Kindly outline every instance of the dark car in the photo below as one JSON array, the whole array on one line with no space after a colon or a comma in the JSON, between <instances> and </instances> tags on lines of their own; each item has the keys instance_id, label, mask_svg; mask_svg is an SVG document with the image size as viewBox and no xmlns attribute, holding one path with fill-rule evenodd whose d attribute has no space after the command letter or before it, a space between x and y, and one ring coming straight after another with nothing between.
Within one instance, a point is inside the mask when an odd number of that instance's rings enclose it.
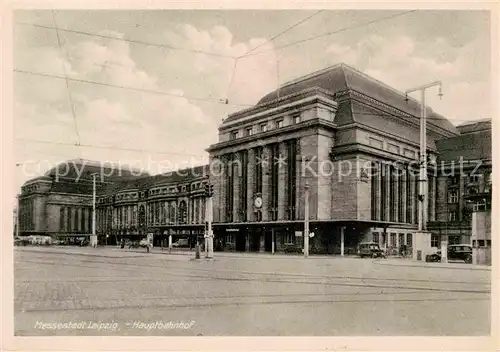
<instances>
[{"instance_id":1,"label":"dark car","mask_svg":"<svg viewBox=\"0 0 500 352\"><path fill-rule=\"evenodd\" d=\"M378 243L372 242L366 242L364 243L360 243L358 246L358 255L362 258L367 257L376 258L381 257L385 257L385 253L380 247Z\"/></svg>"},{"instance_id":2,"label":"dark car","mask_svg":"<svg viewBox=\"0 0 500 352\"><path fill-rule=\"evenodd\" d=\"M303 253L303 248L300 246L296 244L292 243L288 243L284 244L284 249L283 249L285 253Z\"/></svg>"},{"instance_id":3,"label":"dark car","mask_svg":"<svg viewBox=\"0 0 500 352\"><path fill-rule=\"evenodd\" d=\"M457 245L452 245L448 246L447 253L447 260L458 260L463 261L466 263L472 263L472 246L465 244L461 244ZM437 251L437 252L433 254L426 257L426 261L431 262L441 262L441 251Z\"/></svg>"}]
</instances>

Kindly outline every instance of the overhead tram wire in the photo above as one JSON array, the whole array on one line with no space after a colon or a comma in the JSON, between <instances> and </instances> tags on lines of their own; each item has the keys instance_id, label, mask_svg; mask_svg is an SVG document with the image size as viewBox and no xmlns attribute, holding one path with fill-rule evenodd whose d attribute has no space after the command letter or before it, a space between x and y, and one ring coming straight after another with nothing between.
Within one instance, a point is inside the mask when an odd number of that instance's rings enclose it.
<instances>
[{"instance_id":1,"label":"overhead tram wire","mask_svg":"<svg viewBox=\"0 0 500 352\"><path fill-rule=\"evenodd\" d=\"M255 50L272 41L284 34L295 28L301 24L307 21L325 10L321 10L317 11L313 14L305 18L298 22L281 32L277 34L270 39L264 42L250 50L245 54L237 58L242 58L247 56L251 53L255 51Z\"/></svg>"},{"instance_id":2,"label":"overhead tram wire","mask_svg":"<svg viewBox=\"0 0 500 352\"><path fill-rule=\"evenodd\" d=\"M123 89L127 90L140 92L161 95L169 96L177 98L183 98L187 100L208 102L210 103L221 104L220 100L214 99L203 98L186 96L165 92L147 89L130 87L101 82L72 78L68 77L67 80L69 81L102 86L106 87ZM18 73L34 75L51 78L60 79L65 79L67 78L56 75L24 70L14 69L13 71ZM228 104L227 105L237 106L244 107L251 107L255 105L250 104Z\"/></svg>"},{"instance_id":3,"label":"overhead tram wire","mask_svg":"<svg viewBox=\"0 0 500 352\"><path fill-rule=\"evenodd\" d=\"M97 149L101 149L121 151L128 151L142 153L147 153L159 155L175 155L184 156L201 157L205 158L207 155L196 154L173 152L165 152L145 150L143 149L125 148L110 146L103 146L88 144L81 144L77 146L83 148ZM66 142L47 141L30 139L16 138L15 141L26 143L32 143L47 144L67 146L76 147L76 145L72 143Z\"/></svg>"},{"instance_id":4,"label":"overhead tram wire","mask_svg":"<svg viewBox=\"0 0 500 352\"><path fill-rule=\"evenodd\" d=\"M120 41L128 42L133 44L137 44L150 46L167 49L181 51L196 53L225 58L229 58L233 59L236 57L232 56L199 50L194 49L182 48L167 44L161 44L129 39L121 38L113 36L99 34L82 31L67 29L57 28L61 32L65 32L94 37L105 39L110 39ZM14 24L28 26L39 28L50 29L56 29L55 27L23 22L17 22Z\"/></svg>"},{"instance_id":5,"label":"overhead tram wire","mask_svg":"<svg viewBox=\"0 0 500 352\"><path fill-rule=\"evenodd\" d=\"M78 129L78 123L77 123L75 110L71 92L69 85L68 77L65 66L63 61L61 65L63 70L67 90L71 107L71 110L73 118L76 137L77 137L77 145L80 145L80 137ZM60 50L65 58L69 61L68 56L61 43L57 24L55 16L55 12L56 11L52 10L52 17L54 24L57 41Z\"/></svg>"},{"instance_id":6,"label":"overhead tram wire","mask_svg":"<svg viewBox=\"0 0 500 352\"><path fill-rule=\"evenodd\" d=\"M363 23L351 26L338 29L337 30L321 34L314 36L301 40L278 46L272 49L268 49L248 54L243 55L243 57L249 57L257 55L271 51L285 48L299 44L314 40L322 37L326 37L346 31L353 29L365 27L370 25L376 23L388 20L399 17L418 11L417 9L408 11L370 21Z\"/></svg>"}]
</instances>

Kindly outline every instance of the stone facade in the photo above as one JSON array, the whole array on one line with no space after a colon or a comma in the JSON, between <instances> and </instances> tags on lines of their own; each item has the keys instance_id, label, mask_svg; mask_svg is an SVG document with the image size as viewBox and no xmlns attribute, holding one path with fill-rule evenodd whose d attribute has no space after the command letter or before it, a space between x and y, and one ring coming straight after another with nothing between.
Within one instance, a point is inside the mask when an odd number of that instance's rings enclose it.
<instances>
[{"instance_id":1,"label":"stone facade","mask_svg":"<svg viewBox=\"0 0 500 352\"><path fill-rule=\"evenodd\" d=\"M160 243L168 234L187 237L204 232L205 206L204 186L207 182L213 185L213 223L216 243L229 250L248 251L284 251L300 246L303 240L299 235L304 226L306 185L308 194L310 229L316 235L310 242L312 251L319 253L339 253L342 246L346 253L352 252L360 241L375 241L394 253L403 244L412 247L417 229L419 199L419 138L418 103L411 100L405 103L403 94L345 65L340 65L307 76L280 87L280 94L268 93L256 106L230 115L219 128L219 141L207 148L210 163L191 172L108 180L98 187L97 232L103 236L107 234L115 238L153 233ZM479 143L491 143L491 122L473 127L465 125L457 129L448 120L429 109L427 131L427 155L438 162L438 169L428 168L427 226L430 238L418 239L438 246L440 233L452 236L454 241L465 243L471 237L470 209L479 205L468 202L463 195L473 192L483 194L491 184L491 147L474 147ZM87 234L92 202L88 179L78 191L60 192L54 189L54 180L47 176L27 183L20 198L21 232L72 233L63 230L69 209L78 219L71 231ZM463 170L458 177L449 176L450 170L455 172ZM459 165L455 163L464 155L466 162ZM481 160L480 168L476 168L475 160ZM470 175L474 169L480 176Z\"/></svg>"}]
</instances>

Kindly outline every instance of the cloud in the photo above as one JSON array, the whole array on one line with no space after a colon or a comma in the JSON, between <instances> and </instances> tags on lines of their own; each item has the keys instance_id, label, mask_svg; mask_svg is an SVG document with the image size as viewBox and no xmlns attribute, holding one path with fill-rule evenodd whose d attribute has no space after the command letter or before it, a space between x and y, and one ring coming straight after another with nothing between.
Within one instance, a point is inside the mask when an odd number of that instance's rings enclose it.
<instances>
[{"instance_id":1,"label":"cloud","mask_svg":"<svg viewBox=\"0 0 500 352\"><path fill-rule=\"evenodd\" d=\"M175 82L196 96L207 97L214 100L228 98L232 103L241 104L253 104L264 95L277 87L276 75L277 60L273 45L264 38L252 38L247 42L234 43L232 33L225 26L216 26L207 31L198 29L191 25L184 25L176 28L176 30L165 33L166 40L174 46L221 55L217 56L203 53L187 53L183 51L172 51L166 55L163 69L167 82ZM241 56L258 46L260 46L255 52L265 51L265 53L239 59L236 65L234 58ZM173 67L178 68L173 72L165 72ZM183 77L182 83L175 77Z\"/></svg>"},{"instance_id":2,"label":"cloud","mask_svg":"<svg viewBox=\"0 0 500 352\"><path fill-rule=\"evenodd\" d=\"M344 62L357 68L369 75L401 91L423 84L438 80L443 81L444 89L444 96L442 101L437 98L437 94L429 93L427 103L438 112L443 114L457 124L465 120L488 117L489 104L489 93L488 78L477 67L490 62L484 56L488 49L487 43L478 38L460 47L451 46L446 39L439 37L432 41L418 42L407 36L402 34L389 37L384 37L377 35L370 35L355 44L349 45L340 45L333 42L325 51L338 62ZM479 109L478 105L488 107Z\"/></svg>"},{"instance_id":3,"label":"cloud","mask_svg":"<svg viewBox=\"0 0 500 352\"><path fill-rule=\"evenodd\" d=\"M183 87L165 87L160 85L157 78L139 66L133 58L129 43L110 39L86 40L68 43L66 47L69 60L62 59L63 53L51 48L39 49L44 53L38 67L31 67L35 71L56 73L54 62L65 63L71 76L75 78L98 81L113 85L162 91L165 95L129 91L122 89L70 82L70 87L81 144L86 145L115 147L111 149L104 149L83 147L75 148L58 145L59 149L69 150L68 154L104 161L126 161L139 162L147 169L147 159L168 162L171 166L197 164L207 161L203 157L205 148L210 144L216 142L217 126L213 118L192 101L184 97ZM75 143L77 139L66 86L64 80L44 79L53 85L60 84L49 94L44 94L45 84L32 85L25 79L17 78L17 93L15 134L17 138L37 140L51 140L64 143ZM223 43L228 41L227 34L216 28L215 35ZM31 154L42 156L47 149L38 151L33 144ZM32 52L30 48L23 48L23 55L28 58ZM100 34L121 37L120 33L101 32ZM201 155L196 160L190 161L191 155ZM134 152L133 150L150 150L151 153ZM152 165L152 173L162 170ZM202 35L197 42L204 41Z\"/></svg>"}]
</instances>

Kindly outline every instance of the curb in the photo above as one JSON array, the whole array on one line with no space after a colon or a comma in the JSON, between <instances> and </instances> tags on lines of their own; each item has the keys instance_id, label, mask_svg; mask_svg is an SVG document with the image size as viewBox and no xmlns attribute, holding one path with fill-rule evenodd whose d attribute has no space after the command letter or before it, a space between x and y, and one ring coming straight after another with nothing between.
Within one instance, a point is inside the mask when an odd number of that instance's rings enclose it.
<instances>
[{"instance_id":1,"label":"curb","mask_svg":"<svg viewBox=\"0 0 500 352\"><path fill-rule=\"evenodd\" d=\"M375 264L384 266L392 266L396 267L397 266L407 267L430 268L446 269L457 270L466 270L487 271L491 271L491 267L487 266L474 265L470 264L463 264L457 263L456 266L450 266L455 263L442 264L442 265L429 264L425 262L420 263L414 261L410 261L407 263L397 263L389 261L381 262L383 261L373 260L372 262Z\"/></svg>"}]
</instances>

